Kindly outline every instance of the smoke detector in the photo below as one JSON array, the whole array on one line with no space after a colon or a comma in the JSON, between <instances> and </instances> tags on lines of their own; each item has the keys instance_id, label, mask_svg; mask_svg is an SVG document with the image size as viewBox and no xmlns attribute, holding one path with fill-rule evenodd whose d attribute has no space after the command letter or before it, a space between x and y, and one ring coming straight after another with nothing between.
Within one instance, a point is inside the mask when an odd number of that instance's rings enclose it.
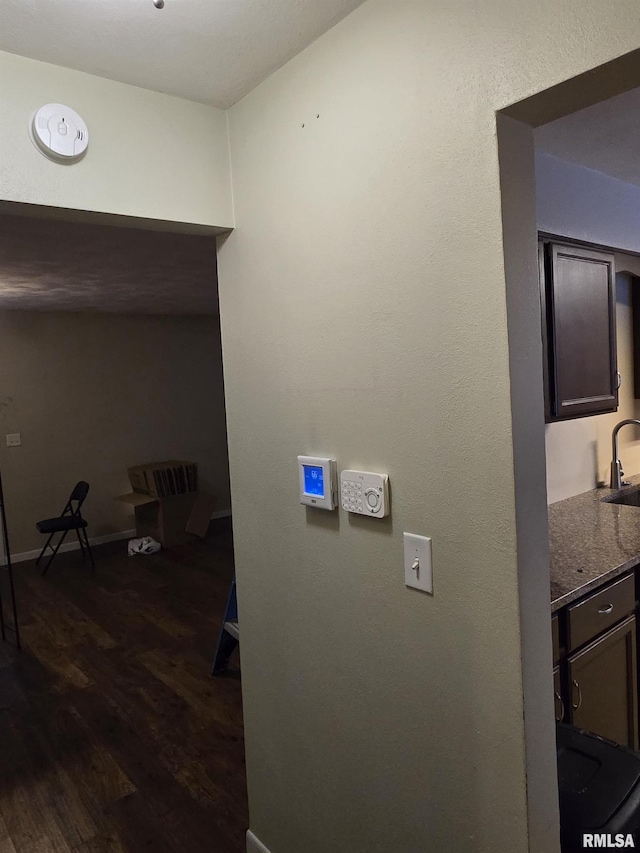
<instances>
[{"instance_id":1,"label":"smoke detector","mask_svg":"<svg viewBox=\"0 0 640 853\"><path fill-rule=\"evenodd\" d=\"M37 110L29 126L30 138L39 151L50 159L60 163L75 163L83 157L87 149L88 143L88 129L82 118L72 109L64 105L52 103L44 106Z\"/></svg>"}]
</instances>

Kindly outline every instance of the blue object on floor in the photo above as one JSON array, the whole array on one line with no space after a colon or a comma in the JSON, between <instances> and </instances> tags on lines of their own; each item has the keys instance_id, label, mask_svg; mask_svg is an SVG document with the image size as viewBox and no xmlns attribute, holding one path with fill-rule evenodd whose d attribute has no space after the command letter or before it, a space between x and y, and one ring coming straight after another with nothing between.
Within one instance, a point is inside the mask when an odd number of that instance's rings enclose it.
<instances>
[{"instance_id":1,"label":"blue object on floor","mask_svg":"<svg viewBox=\"0 0 640 853\"><path fill-rule=\"evenodd\" d=\"M239 632L236 587L236 580L234 574L227 600L223 622L220 632L212 670L212 675L218 675L226 672L231 655L239 642Z\"/></svg>"}]
</instances>

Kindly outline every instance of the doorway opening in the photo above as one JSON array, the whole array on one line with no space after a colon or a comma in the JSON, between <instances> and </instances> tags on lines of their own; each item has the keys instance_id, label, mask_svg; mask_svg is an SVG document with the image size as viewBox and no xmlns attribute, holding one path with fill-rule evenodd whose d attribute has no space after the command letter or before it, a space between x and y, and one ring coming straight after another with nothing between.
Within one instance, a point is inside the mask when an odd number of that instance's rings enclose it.
<instances>
[{"instance_id":1,"label":"doorway opening","mask_svg":"<svg viewBox=\"0 0 640 853\"><path fill-rule=\"evenodd\" d=\"M555 715L579 727L584 719L587 682L575 667L585 662L591 673L605 673L601 694L628 723L629 746L637 747L637 682L635 565L640 552L623 534L624 515L636 509L625 505L620 511L593 493L610 460L612 425L636 413L632 376L617 391L618 411L591 416L583 410L580 417L549 418L548 398L566 377L557 360L563 349L557 337L567 330L559 311L568 290L552 292L566 280L566 267L558 267L560 255L591 264L582 291L571 271L571 296L589 295L606 312L606 276L599 279L604 255L612 255L617 272L618 301L612 308L619 337L616 348L619 364L632 364L631 292L640 246L633 232L633 210L640 211L640 186L630 174L612 173L612 163L633 140L630 130L617 133L618 155L612 154L611 117L629 115L629 102L638 99L638 51L516 104L498 114L498 127L510 357L520 589L522 651L529 794L531 849L538 849L542 835L535 814L557 812ZM598 622L580 634L579 619L591 607L607 611L611 602L590 601L593 595L612 596L611 582L625 581L623 602L614 602L611 625ZM594 573L580 551L585 545L592 558L602 559L602 571ZM634 436L630 430L624 450L634 474ZM607 551L608 535L619 552L633 550L622 560ZM611 630L626 634L611 656ZM559 621L552 645L550 599ZM595 709L589 718L594 730L605 726ZM543 340L543 319L551 324L553 340ZM554 698L552 661L561 667ZM588 322L582 301L576 324ZM540 273L547 284L541 302ZM586 372L577 367L574 374L581 382ZM563 849L572 850L566 831ZM549 275L555 275L549 302ZM596 505L597 519L587 515ZM563 829L569 824L564 806ZM608 683L615 673L623 678Z\"/></svg>"},{"instance_id":2,"label":"doorway opening","mask_svg":"<svg viewBox=\"0 0 640 853\"><path fill-rule=\"evenodd\" d=\"M18 853L32 849L38 838L61 849L237 850L244 843L247 815L239 661L235 656L225 677L212 679L213 658L234 568L220 331L218 314L215 234L174 232L170 223L132 223L109 218L85 221L79 211L57 219L28 215L21 205L5 205L0 214L0 364L0 456L17 594L22 653L5 642L0 648L0 672L3 700L0 715L5 771L0 789L0 836ZM76 481L90 483L82 511L96 566L93 572L73 536L68 537L44 576L34 562L45 540L35 522L59 515ZM181 460L169 472L168 493L143 494L130 469L166 460ZM128 555L127 542L147 535L153 535L163 547L157 553ZM156 514L151 520L116 498L134 492ZM207 513L197 532L191 522L197 495L208 495ZM179 484L187 463L197 467L197 483Z\"/></svg>"}]
</instances>

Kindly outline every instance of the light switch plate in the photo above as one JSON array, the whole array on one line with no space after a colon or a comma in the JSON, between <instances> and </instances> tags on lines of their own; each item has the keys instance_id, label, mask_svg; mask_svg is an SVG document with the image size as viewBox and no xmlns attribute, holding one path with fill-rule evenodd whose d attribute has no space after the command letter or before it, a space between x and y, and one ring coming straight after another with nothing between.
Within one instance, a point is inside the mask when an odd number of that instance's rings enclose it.
<instances>
[{"instance_id":1,"label":"light switch plate","mask_svg":"<svg viewBox=\"0 0 640 853\"><path fill-rule=\"evenodd\" d=\"M6 446L8 447L21 446L21 436L20 432L15 434L6 434Z\"/></svg>"},{"instance_id":2,"label":"light switch plate","mask_svg":"<svg viewBox=\"0 0 640 853\"><path fill-rule=\"evenodd\" d=\"M415 588L433 595L432 543L431 538L405 532L403 536L404 544L404 557L405 583L407 587Z\"/></svg>"}]
</instances>

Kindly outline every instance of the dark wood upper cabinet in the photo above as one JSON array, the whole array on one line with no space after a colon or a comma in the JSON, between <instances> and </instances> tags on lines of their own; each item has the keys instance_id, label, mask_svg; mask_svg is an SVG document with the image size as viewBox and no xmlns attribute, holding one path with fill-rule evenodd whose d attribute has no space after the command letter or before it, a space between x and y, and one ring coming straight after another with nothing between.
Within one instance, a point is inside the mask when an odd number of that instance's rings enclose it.
<instances>
[{"instance_id":1,"label":"dark wood upper cabinet","mask_svg":"<svg viewBox=\"0 0 640 853\"><path fill-rule=\"evenodd\" d=\"M633 364L634 399L640 399L640 277L629 273L628 279L629 283L632 313Z\"/></svg>"},{"instance_id":2,"label":"dark wood upper cabinet","mask_svg":"<svg viewBox=\"0 0 640 853\"><path fill-rule=\"evenodd\" d=\"M554 421L615 411L618 407L615 320L615 268L613 255L592 249L555 242L541 242L539 251L541 296L543 323L543 345L545 349L545 389L546 421Z\"/></svg>"}]
</instances>

